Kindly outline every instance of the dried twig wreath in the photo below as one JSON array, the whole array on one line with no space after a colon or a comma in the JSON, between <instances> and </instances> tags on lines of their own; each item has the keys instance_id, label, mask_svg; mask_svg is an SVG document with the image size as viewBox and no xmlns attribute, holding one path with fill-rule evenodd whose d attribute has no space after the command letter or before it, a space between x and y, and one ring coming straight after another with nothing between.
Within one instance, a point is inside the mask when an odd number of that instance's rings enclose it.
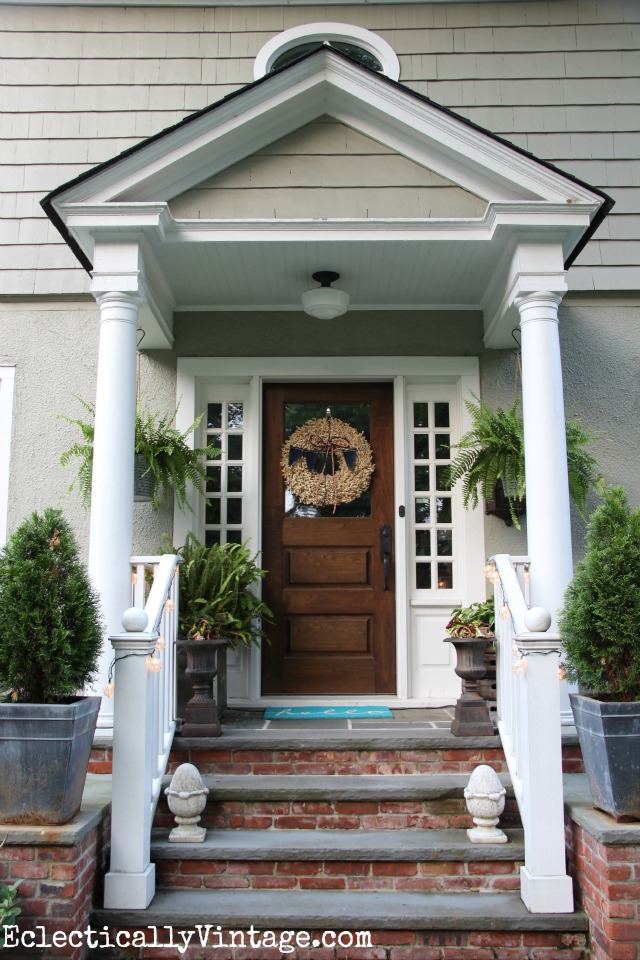
<instances>
[{"instance_id":1,"label":"dried twig wreath","mask_svg":"<svg viewBox=\"0 0 640 960\"><path fill-rule=\"evenodd\" d=\"M283 446L281 465L286 485L300 503L317 506L333 505L333 513L338 505L352 502L368 489L374 469L370 445L362 433L343 421L328 415L325 419L311 419L297 429Z\"/></svg>"}]
</instances>

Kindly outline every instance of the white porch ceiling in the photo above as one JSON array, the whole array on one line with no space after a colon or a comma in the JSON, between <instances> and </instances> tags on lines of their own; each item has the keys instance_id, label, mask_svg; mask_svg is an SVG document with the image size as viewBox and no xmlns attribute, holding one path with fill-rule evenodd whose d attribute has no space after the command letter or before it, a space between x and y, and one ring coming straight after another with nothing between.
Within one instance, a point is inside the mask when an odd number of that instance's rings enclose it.
<instances>
[{"instance_id":1,"label":"white porch ceiling","mask_svg":"<svg viewBox=\"0 0 640 960\"><path fill-rule=\"evenodd\" d=\"M351 294L351 309L408 308L442 304L478 306L484 293L487 275L492 272L497 250L491 243L396 241L388 240L379 242L356 242L327 241L250 243L235 241L224 243L179 244L168 243L157 245L155 252L159 267L168 281L178 306L246 309L301 309L301 294L316 283L310 278L316 270L334 270L341 275L335 285Z\"/></svg>"}]
</instances>

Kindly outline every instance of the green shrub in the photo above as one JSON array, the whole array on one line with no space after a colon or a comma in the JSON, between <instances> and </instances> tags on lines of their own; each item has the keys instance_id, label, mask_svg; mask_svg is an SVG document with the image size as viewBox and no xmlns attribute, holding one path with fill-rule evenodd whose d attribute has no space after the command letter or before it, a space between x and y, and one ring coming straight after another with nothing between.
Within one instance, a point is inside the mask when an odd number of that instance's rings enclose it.
<instances>
[{"instance_id":1,"label":"green shrub","mask_svg":"<svg viewBox=\"0 0 640 960\"><path fill-rule=\"evenodd\" d=\"M586 554L577 566L575 575L566 592L564 606L559 619L560 633L564 646L568 678L579 682L582 689L603 699L625 702L640 700L640 508L630 509L624 488L614 488L603 492L603 500L592 516L588 525Z\"/></svg>"},{"instance_id":2,"label":"green shrub","mask_svg":"<svg viewBox=\"0 0 640 960\"><path fill-rule=\"evenodd\" d=\"M3 927L14 923L16 918L22 912L20 907L17 905L18 897L18 888L23 881L19 880L9 884L0 883L0 947L4 947L5 943L5 934Z\"/></svg>"},{"instance_id":3,"label":"green shrub","mask_svg":"<svg viewBox=\"0 0 640 960\"><path fill-rule=\"evenodd\" d=\"M0 676L3 686L15 701L33 703L53 703L77 694L94 675L102 643L102 627L97 596L79 559L75 536L59 509L49 508L40 516L36 511L15 531L0 556Z\"/></svg>"}]
</instances>

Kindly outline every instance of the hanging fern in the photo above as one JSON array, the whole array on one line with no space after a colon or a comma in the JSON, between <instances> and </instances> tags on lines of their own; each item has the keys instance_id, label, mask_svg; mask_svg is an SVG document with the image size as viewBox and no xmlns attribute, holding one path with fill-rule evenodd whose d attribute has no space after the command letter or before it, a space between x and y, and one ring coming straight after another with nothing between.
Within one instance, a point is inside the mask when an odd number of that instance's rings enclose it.
<instances>
[{"instance_id":1,"label":"hanging fern","mask_svg":"<svg viewBox=\"0 0 640 960\"><path fill-rule=\"evenodd\" d=\"M213 446L191 449L186 441L199 425L203 416L199 417L182 433L173 424L178 409L165 413L155 413L137 408L135 419L135 453L143 456L147 465L144 475L151 474L154 481L152 508L157 510L161 501L173 490L180 509L192 509L187 498L187 488L190 483L201 495L205 493L206 470L205 459L215 459L219 452ZM61 465L65 467L73 460L80 460L77 475L69 489L73 489L77 485L86 508L90 505L93 460L95 405L78 397L79 401L91 418L86 420L69 418L61 415L61 419L78 427L84 439L63 452L60 458Z\"/></svg>"},{"instance_id":2,"label":"hanging fern","mask_svg":"<svg viewBox=\"0 0 640 960\"><path fill-rule=\"evenodd\" d=\"M518 400L508 409L499 408L494 411L474 395L475 402L465 399L465 405L472 420L472 427L454 447L460 451L447 469L447 484L452 486L461 481L464 508L475 508L481 498L492 501L496 485L501 482L508 502L512 520L515 526L520 529L516 507L525 497L526 489L523 423ZM566 421L567 460L570 496L581 514L584 514L588 492L601 484L601 474L596 460L584 447L595 438L582 428L576 418Z\"/></svg>"}]
</instances>

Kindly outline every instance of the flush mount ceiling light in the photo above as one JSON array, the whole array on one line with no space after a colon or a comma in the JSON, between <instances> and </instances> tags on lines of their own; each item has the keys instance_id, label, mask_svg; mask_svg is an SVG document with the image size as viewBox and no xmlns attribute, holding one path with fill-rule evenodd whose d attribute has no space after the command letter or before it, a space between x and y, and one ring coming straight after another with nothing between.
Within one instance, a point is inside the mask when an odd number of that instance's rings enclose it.
<instances>
[{"instance_id":1,"label":"flush mount ceiling light","mask_svg":"<svg viewBox=\"0 0 640 960\"><path fill-rule=\"evenodd\" d=\"M311 275L313 279L322 285L307 291L302 295L302 303L305 313L316 318L326 320L335 318L346 313L349 302L349 294L342 290L331 287L332 283L338 280L340 275L332 271L319 271Z\"/></svg>"}]
</instances>

